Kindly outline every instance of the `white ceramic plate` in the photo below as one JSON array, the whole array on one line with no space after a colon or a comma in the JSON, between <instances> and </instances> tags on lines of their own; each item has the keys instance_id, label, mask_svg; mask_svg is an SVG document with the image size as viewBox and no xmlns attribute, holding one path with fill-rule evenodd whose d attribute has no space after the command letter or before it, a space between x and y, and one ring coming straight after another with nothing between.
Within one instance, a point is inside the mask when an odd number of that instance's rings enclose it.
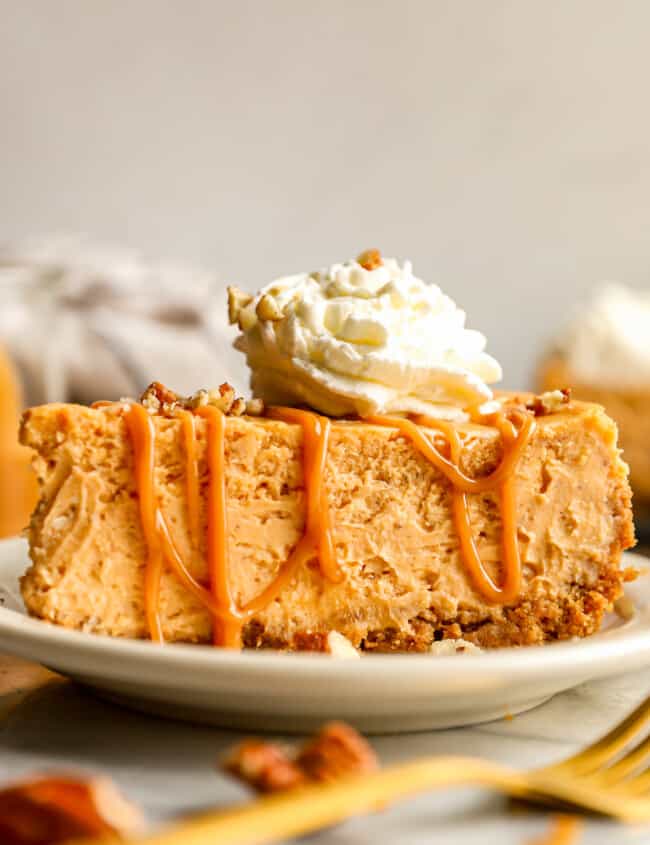
<instances>
[{"instance_id":1,"label":"white ceramic plate","mask_svg":"<svg viewBox=\"0 0 650 845\"><path fill-rule=\"evenodd\" d=\"M346 719L367 732L398 732L449 727L491 720L531 708L554 694L589 680L650 665L650 577L642 578L626 590L638 609L634 618L626 622L611 614L600 633L585 640L550 645L453 656L407 655L366 656L358 660L336 659L320 654L235 653L206 646L176 645L161 646L142 641L124 640L66 630L27 617L18 592L18 578L27 566L26 544L20 539L0 541L0 650L35 661L90 686L103 695L148 712L227 726L259 730L304 731L332 718ZM626 562L647 565L650 561L637 555L626 554Z\"/></svg>"}]
</instances>

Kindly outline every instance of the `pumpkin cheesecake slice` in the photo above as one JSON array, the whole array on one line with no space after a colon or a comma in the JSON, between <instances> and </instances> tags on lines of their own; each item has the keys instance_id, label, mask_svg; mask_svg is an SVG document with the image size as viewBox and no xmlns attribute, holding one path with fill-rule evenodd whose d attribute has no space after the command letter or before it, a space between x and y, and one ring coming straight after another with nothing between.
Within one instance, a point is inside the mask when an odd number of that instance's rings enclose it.
<instances>
[{"instance_id":1,"label":"pumpkin cheesecake slice","mask_svg":"<svg viewBox=\"0 0 650 845\"><path fill-rule=\"evenodd\" d=\"M459 637L484 647L528 644L591 634L622 590L621 551L634 544L627 471L616 446L616 426L598 406L556 397L512 396L502 401L503 414L531 421L531 432L509 477L515 494L514 512L504 518L503 483L464 494L395 422L331 421L321 480L314 486L314 456L309 431L298 417L234 415L222 409L240 411L225 388L195 414L155 386L140 404L117 404L95 409L69 405L47 405L25 413L20 439L34 451L42 495L29 529L32 564L21 585L29 613L64 627L122 637L160 638L166 641L209 642L230 625L237 630L231 645L326 650L328 633L336 630L359 649L425 651L438 639ZM487 480L503 465L508 447L493 424L451 423L462 447L456 463L462 479ZM318 536L297 561L294 553L311 531L309 511L324 508L336 567L324 569ZM506 579L504 521L514 525L519 558L515 590L500 598L498 590ZM476 572L463 544L455 511L459 495L465 499L474 548L483 571ZM226 572L215 572L210 526L225 518ZM452 461L447 433L421 423L416 429L444 460ZM215 433L209 408L222 425L223 477L214 478ZM148 528L142 502L153 497L153 516ZM228 600L224 605L218 582L226 576ZM225 508L220 517L215 487L224 494Z\"/></svg>"},{"instance_id":2,"label":"pumpkin cheesecake slice","mask_svg":"<svg viewBox=\"0 0 650 845\"><path fill-rule=\"evenodd\" d=\"M241 331L235 345L247 355L254 399L247 403L226 386L185 399L154 383L142 398L92 407L50 405L28 411L22 420L21 441L35 451L42 496L28 529L32 564L21 585L29 613L67 627L116 636L240 646L330 651L429 651L437 641L453 638L483 647L529 644L592 634L622 590L621 552L634 543L627 469L618 452L616 426L599 406L572 401L567 391L540 395L494 395L489 385L501 378L500 364L485 352L485 337L465 327L465 315L440 289L415 277L409 262L400 263L371 249L353 261L276 280L254 295L230 288L228 312Z\"/></svg>"}]
</instances>

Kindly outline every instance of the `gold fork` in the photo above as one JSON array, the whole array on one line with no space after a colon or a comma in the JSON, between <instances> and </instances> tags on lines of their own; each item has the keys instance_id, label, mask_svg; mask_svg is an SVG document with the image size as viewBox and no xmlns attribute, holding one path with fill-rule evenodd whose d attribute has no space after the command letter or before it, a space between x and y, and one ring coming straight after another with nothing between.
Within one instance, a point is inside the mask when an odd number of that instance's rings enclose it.
<instances>
[{"instance_id":1,"label":"gold fork","mask_svg":"<svg viewBox=\"0 0 650 845\"><path fill-rule=\"evenodd\" d=\"M632 747L628 747L650 721L650 696L631 714L601 739L575 755L557 764L526 772L522 772L476 758L445 756L424 758L386 768L376 773L346 778L331 784L310 786L260 799L242 806L207 814L175 825L162 832L128 842L148 845L261 845L312 832L365 812L370 812L393 802L431 789L461 785L483 786L513 797L544 804L570 805L583 811L599 813L627 822L650 821L650 736ZM112 839L78 841L75 845L97 845Z\"/></svg>"}]
</instances>

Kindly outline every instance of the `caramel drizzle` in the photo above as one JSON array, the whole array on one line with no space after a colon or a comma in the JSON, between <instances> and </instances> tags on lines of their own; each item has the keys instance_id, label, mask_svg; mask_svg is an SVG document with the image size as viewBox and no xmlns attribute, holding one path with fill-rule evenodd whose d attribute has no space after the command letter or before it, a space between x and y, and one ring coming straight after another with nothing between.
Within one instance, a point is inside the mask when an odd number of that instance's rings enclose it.
<instances>
[{"instance_id":1,"label":"caramel drizzle","mask_svg":"<svg viewBox=\"0 0 650 845\"><path fill-rule=\"evenodd\" d=\"M337 562L334 547L329 504L324 479L331 428L330 419L308 411L283 407L274 407L267 412L270 418L301 425L303 429L303 440L305 485L307 492L307 511L305 538L307 548L311 550L311 556L317 556L323 576L336 583L342 580L343 574Z\"/></svg>"},{"instance_id":2,"label":"caramel drizzle","mask_svg":"<svg viewBox=\"0 0 650 845\"><path fill-rule=\"evenodd\" d=\"M216 408L209 406L198 408L196 413L207 420L207 458L209 470L207 537L207 558L210 587L214 599L222 614L213 618L213 641L215 645L224 645L228 647L239 647L242 627L241 615L232 595L229 576L228 536L226 501L225 452L225 422L223 413Z\"/></svg>"},{"instance_id":3,"label":"caramel drizzle","mask_svg":"<svg viewBox=\"0 0 650 845\"><path fill-rule=\"evenodd\" d=\"M501 462L493 472L481 478L473 479L464 474L460 468L462 444L457 429L449 422L425 416L417 416L415 420L386 416L368 417L365 422L382 426L394 427L411 440L416 449L438 468L452 484L452 513L460 544L462 557L477 591L489 602L507 604L519 595L521 588L521 563L516 522L515 467L535 428L535 421L532 415L513 410L510 412L520 417L520 429L516 431L510 419L502 412L492 416L493 423L502 435L504 452ZM483 565L472 531L468 494L483 492L496 489L499 497L502 524L503 582L500 586L496 585ZM438 430L446 437L450 451L450 460L441 454L419 425Z\"/></svg>"},{"instance_id":4,"label":"caramel drizzle","mask_svg":"<svg viewBox=\"0 0 650 845\"><path fill-rule=\"evenodd\" d=\"M244 625L273 601L289 583L299 568L317 557L322 575L336 584L344 577L336 559L328 498L324 478L332 422L311 411L281 407L269 408L268 418L300 425L303 431L303 459L306 512L304 533L267 588L241 607L235 602L230 581L225 464L225 415L214 406L202 406L193 412L179 411L186 458L187 507L190 536L195 552L199 547L200 491L196 441L195 415L205 419L207 426L208 499L207 538L208 589L193 576L178 550L155 495L155 427L152 416L139 404L126 407L126 421L133 447L140 514L147 551L145 570L145 616L152 641L163 642L159 605L163 559L189 591L213 616L213 644L240 649ZM452 512L464 561L476 590L490 603L509 603L517 597L521 588L521 566L516 523L515 467L535 428L534 416L514 409L485 417L474 411L474 421L496 426L503 440L503 459L493 472L481 478L469 478L460 467L462 443L456 428L449 422L424 416L411 419L389 416L371 416L363 422L398 429L452 484ZM502 585L495 584L484 566L472 533L468 494L495 490L498 494L502 521L503 573ZM439 430L449 445L449 458L442 454L420 427ZM510 417L518 418L518 430Z\"/></svg>"},{"instance_id":5,"label":"caramel drizzle","mask_svg":"<svg viewBox=\"0 0 650 845\"><path fill-rule=\"evenodd\" d=\"M216 605L210 592L191 575L173 541L169 527L157 503L155 493L155 426L152 418L141 405L135 404L128 407L125 416L125 420L133 446L136 484L138 495L141 523L147 549L144 596L146 622L152 641L163 642L162 628L159 609L160 587L163 558L190 592L215 615L221 615L221 609Z\"/></svg>"},{"instance_id":6,"label":"caramel drizzle","mask_svg":"<svg viewBox=\"0 0 650 845\"><path fill-rule=\"evenodd\" d=\"M151 639L156 642L163 642L163 637L159 608L160 584L162 569L162 554L158 528L160 512L155 499L154 481L155 469L155 430L153 421L143 406L135 404L131 406L126 416L126 422L132 442L135 460L135 474L141 521L147 552L144 592L145 615Z\"/></svg>"},{"instance_id":7,"label":"caramel drizzle","mask_svg":"<svg viewBox=\"0 0 650 845\"><path fill-rule=\"evenodd\" d=\"M299 567L317 556L323 576L335 582L341 581L342 573L336 560L324 474L331 426L330 420L313 413L290 408L272 408L269 413L270 418L301 424L303 431L303 440L306 505L305 532L287 560L281 566L272 582L257 596L240 608L232 595L229 573L225 471L225 416L216 407L204 406L194 412L207 420L207 459L209 476L207 534L207 555L210 589L208 590L191 575L174 543L168 526L155 498L155 426L152 418L141 405L130 405L126 412L126 420L133 447L142 527L148 552L145 568L145 612L151 640L163 642L159 608L160 583L163 558L193 595L209 610L213 617L213 640L216 645L240 648L243 625L274 600L290 581ZM190 522L198 525L199 503L199 484L195 445L196 437L193 414L183 410L181 417L187 464L188 514Z\"/></svg>"}]
</instances>

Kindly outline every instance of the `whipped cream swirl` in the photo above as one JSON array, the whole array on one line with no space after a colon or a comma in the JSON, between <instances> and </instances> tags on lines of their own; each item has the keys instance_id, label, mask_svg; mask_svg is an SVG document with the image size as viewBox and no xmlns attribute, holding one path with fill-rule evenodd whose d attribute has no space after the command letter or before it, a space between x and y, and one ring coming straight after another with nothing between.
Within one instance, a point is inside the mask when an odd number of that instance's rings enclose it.
<instances>
[{"instance_id":1,"label":"whipped cream swirl","mask_svg":"<svg viewBox=\"0 0 650 845\"><path fill-rule=\"evenodd\" d=\"M434 284L426 284L413 274L411 263L382 258L373 250L355 260L333 265L320 271L283 277L267 285L254 298L230 288L230 317L239 323L242 333L234 345L247 355L253 393L271 404L305 404L330 416L419 413L448 418L463 418L465 408L493 398L488 384L501 379L501 369L497 361L484 352L486 340L482 334L465 328L465 313Z\"/></svg>"},{"instance_id":2,"label":"whipped cream swirl","mask_svg":"<svg viewBox=\"0 0 650 845\"><path fill-rule=\"evenodd\" d=\"M609 283L600 288L589 306L581 310L558 345L569 368L576 378L589 384L619 386L637 385L641 382L650 383L650 291L631 289L619 284Z\"/></svg>"}]
</instances>

